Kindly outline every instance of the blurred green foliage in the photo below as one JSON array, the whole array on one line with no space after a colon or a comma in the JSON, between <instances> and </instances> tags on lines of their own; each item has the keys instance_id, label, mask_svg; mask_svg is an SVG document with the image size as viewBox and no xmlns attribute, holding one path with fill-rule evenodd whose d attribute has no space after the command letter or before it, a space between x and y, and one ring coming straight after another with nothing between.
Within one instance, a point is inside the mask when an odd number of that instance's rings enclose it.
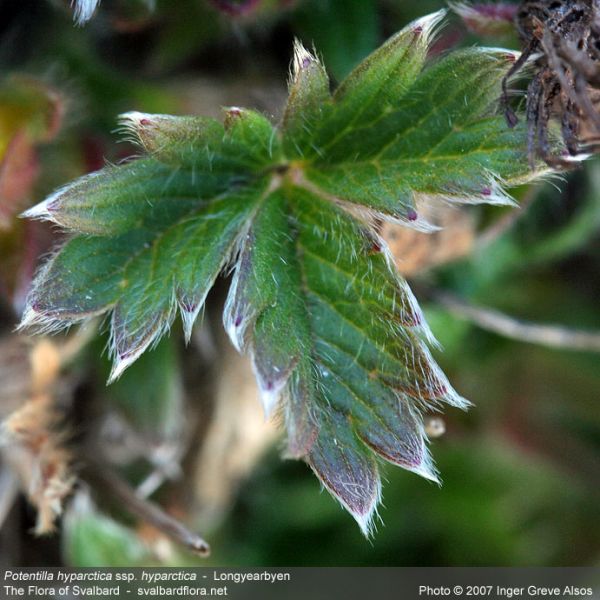
<instances>
[{"instance_id":1,"label":"blurred green foliage","mask_svg":"<svg viewBox=\"0 0 600 600\"><path fill-rule=\"evenodd\" d=\"M139 539L133 530L98 511L91 503L90 499L85 495L80 495L76 501L77 505L72 508L69 516L64 525L64 534L63 553L67 564L77 568L96 567L100 565L108 567L117 567L127 565L133 566L152 563L149 551L143 541Z\"/></svg>"}]
</instances>

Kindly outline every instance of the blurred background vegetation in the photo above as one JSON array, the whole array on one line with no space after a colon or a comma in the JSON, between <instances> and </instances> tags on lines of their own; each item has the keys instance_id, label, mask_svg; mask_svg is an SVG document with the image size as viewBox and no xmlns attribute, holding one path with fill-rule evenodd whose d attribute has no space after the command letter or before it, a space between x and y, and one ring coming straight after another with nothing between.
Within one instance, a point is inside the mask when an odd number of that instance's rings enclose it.
<instances>
[{"instance_id":1,"label":"blurred background vegetation","mask_svg":"<svg viewBox=\"0 0 600 600\"><path fill-rule=\"evenodd\" d=\"M15 216L73 178L131 156L135 151L115 131L117 114L130 111L219 115L222 105L253 106L276 119L283 101L294 36L317 49L337 82L364 56L409 21L445 4L435 0L103 0L93 19L83 27L74 26L69 2L60 0L0 0L0 419L32 407L38 430L8 441L4 429L0 463L0 565L598 565L600 561L600 358L592 343L589 350L549 347L519 334L520 321L557 325L569 331L600 331L600 162L590 159L581 170L515 192L523 208L446 209L432 216L447 228L431 237L388 227L384 232L445 350L434 353L458 391L475 404L467 414L452 410L432 422L432 450L445 484L440 488L397 468L385 468L384 506L374 540L365 540L350 517L326 494L304 464L279 459L278 433L272 424L264 424L248 361L235 355L220 331L225 277L211 295L202 325L187 350L178 329L109 388L104 385L108 371L102 334L96 335L96 325L50 339L32 340L12 332L40 256L61 239L61 233L41 223L24 222ZM118 474L130 491L159 503L169 513L209 538L214 552L208 560L195 558L138 516L125 499L86 467L86 457L92 455ZM472 34L456 16L450 17L434 45L434 52L473 43L519 48L516 35L483 39ZM521 341L479 327L468 309L482 307L508 317ZM58 472L65 489L52 489L64 512L51 534L55 505L49 506L39 474L47 484Z\"/></svg>"}]
</instances>

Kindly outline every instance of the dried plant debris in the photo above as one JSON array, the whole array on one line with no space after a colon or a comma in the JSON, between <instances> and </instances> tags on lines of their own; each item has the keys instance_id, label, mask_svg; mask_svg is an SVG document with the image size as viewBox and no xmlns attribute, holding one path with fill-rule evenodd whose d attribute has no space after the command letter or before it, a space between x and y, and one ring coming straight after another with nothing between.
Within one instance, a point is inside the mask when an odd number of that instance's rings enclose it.
<instances>
[{"instance_id":1,"label":"dried plant debris","mask_svg":"<svg viewBox=\"0 0 600 600\"><path fill-rule=\"evenodd\" d=\"M23 398L23 403L2 422L0 430L0 447L3 458L18 476L22 489L38 512L35 532L40 535L52 532L57 518L61 515L65 498L71 493L75 480L72 468L73 458L66 444L68 435L63 423L63 416L57 405L53 389L58 375L60 363L59 352L51 342L42 339L32 350L30 356L30 379L22 386L28 395Z\"/></svg>"},{"instance_id":2,"label":"dried plant debris","mask_svg":"<svg viewBox=\"0 0 600 600\"><path fill-rule=\"evenodd\" d=\"M437 206L429 206L422 202L418 212L439 229L428 233L421 232L392 223L384 222L381 227L380 234L388 245L392 253L399 272L404 276L409 278L421 274L427 270L463 257L469 254L473 248L476 233L475 220L471 212L465 209L447 205Z\"/></svg>"},{"instance_id":3,"label":"dried plant debris","mask_svg":"<svg viewBox=\"0 0 600 600\"><path fill-rule=\"evenodd\" d=\"M53 531L57 517L61 515L65 498L71 493L75 480L71 467L72 456L65 446L65 434L58 429L59 420L53 409L52 400L49 395L43 395L31 400L4 422L2 432L3 443L9 445L5 453L9 463L17 472L28 498L38 513L35 531L39 536Z\"/></svg>"},{"instance_id":4,"label":"dried plant debris","mask_svg":"<svg viewBox=\"0 0 600 600\"><path fill-rule=\"evenodd\" d=\"M568 168L586 153L597 151L600 132L600 116L596 106L600 95L600 2L596 0L526 0L520 5L516 18L516 26L524 46L523 53L509 71L503 81L503 102L508 123L513 127L518 119L508 104L509 96L507 86L508 79L523 68L530 58L534 66L534 75L527 91L526 116L529 133L528 138L529 157L532 165L537 156L553 167ZM565 150L561 151L553 141L548 129L551 119L559 120Z\"/></svg>"}]
</instances>

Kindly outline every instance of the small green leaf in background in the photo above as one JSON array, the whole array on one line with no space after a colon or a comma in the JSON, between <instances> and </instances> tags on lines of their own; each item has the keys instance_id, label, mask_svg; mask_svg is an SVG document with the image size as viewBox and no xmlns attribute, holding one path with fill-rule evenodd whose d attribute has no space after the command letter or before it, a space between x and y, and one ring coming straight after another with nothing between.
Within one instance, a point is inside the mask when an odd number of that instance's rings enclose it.
<instances>
[{"instance_id":1,"label":"small green leaf in background","mask_svg":"<svg viewBox=\"0 0 600 600\"><path fill-rule=\"evenodd\" d=\"M516 55L506 50L475 48L458 51L427 65L428 46L443 11L412 22L356 67L332 95L320 60L297 44L284 121L276 127L259 113L235 107L227 109L222 124L214 119L130 113L122 117L128 133L145 151L147 157L110 167L63 187L26 214L54 222L76 233L43 267L31 292L23 323L53 330L98 314L110 313L111 353L114 359L112 381L167 332L179 310L187 337L216 277L228 267L234 272L224 314L225 327L237 349L251 354L266 414L278 411L287 427L287 455L306 460L326 488L351 512L367 535L381 494L378 461L382 459L434 480L438 479L427 449L421 410L437 410L444 404L464 408L469 404L456 393L431 356L426 340L432 337L410 288L395 269L389 251L374 226L382 218L424 230L429 227L419 213L419 202L511 203L502 187L532 179L527 163L525 126L509 129L496 109L502 79Z\"/></svg>"},{"instance_id":2,"label":"small green leaf in background","mask_svg":"<svg viewBox=\"0 0 600 600\"><path fill-rule=\"evenodd\" d=\"M140 539L134 530L119 523L101 512L95 507L86 491L79 491L69 506L64 518L63 539L63 553L69 565L76 568L95 567L117 567L126 564L148 564L153 560L148 548Z\"/></svg>"}]
</instances>

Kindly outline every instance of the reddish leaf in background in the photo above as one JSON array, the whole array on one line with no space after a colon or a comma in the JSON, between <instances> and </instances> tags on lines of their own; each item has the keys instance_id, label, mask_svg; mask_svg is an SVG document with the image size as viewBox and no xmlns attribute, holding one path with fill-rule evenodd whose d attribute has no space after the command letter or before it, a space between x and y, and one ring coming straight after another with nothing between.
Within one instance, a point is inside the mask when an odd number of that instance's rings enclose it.
<instances>
[{"instance_id":1,"label":"reddish leaf in background","mask_svg":"<svg viewBox=\"0 0 600 600\"><path fill-rule=\"evenodd\" d=\"M64 109L64 101L58 93L45 84L29 77L14 75L5 79L0 85L0 229L10 229L14 215L22 209L30 198L32 188L37 178L39 168L35 145L51 141L57 134L62 124Z\"/></svg>"},{"instance_id":2,"label":"reddish leaf in background","mask_svg":"<svg viewBox=\"0 0 600 600\"><path fill-rule=\"evenodd\" d=\"M25 131L19 131L8 143L6 150L0 164L0 229L9 229L12 224L14 214L21 208L23 200L27 198L34 184L39 172L39 165L34 146L30 141Z\"/></svg>"},{"instance_id":3,"label":"reddish leaf in background","mask_svg":"<svg viewBox=\"0 0 600 600\"><path fill-rule=\"evenodd\" d=\"M260 0L243 0L239 1L231 0L210 0L210 2L217 10L230 16L239 16L247 14L254 10L260 2Z\"/></svg>"},{"instance_id":4,"label":"reddish leaf in background","mask_svg":"<svg viewBox=\"0 0 600 600\"><path fill-rule=\"evenodd\" d=\"M11 75L0 82L0 294L19 314L23 307L26 292L30 285L38 254L48 249L51 240L47 228L22 222L16 218L17 214L30 203L34 193L34 187L42 170L37 151L37 145L51 141L57 134L63 121L64 99L54 90L42 82L22 75Z\"/></svg>"},{"instance_id":5,"label":"reddish leaf in background","mask_svg":"<svg viewBox=\"0 0 600 600\"><path fill-rule=\"evenodd\" d=\"M102 137L91 133L82 136L80 144L81 144L81 151L83 158L84 169L86 173L97 171L104 167L106 163L105 158L107 153L106 142ZM125 157L119 156L119 158L126 158L132 154L129 152Z\"/></svg>"},{"instance_id":6,"label":"reddish leaf in background","mask_svg":"<svg viewBox=\"0 0 600 600\"><path fill-rule=\"evenodd\" d=\"M514 33L514 20L516 16L518 5L505 3L489 4L480 4L450 3L452 8L462 19L468 30L477 35L484 36L499 36L510 35Z\"/></svg>"},{"instance_id":7,"label":"reddish leaf in background","mask_svg":"<svg viewBox=\"0 0 600 600\"><path fill-rule=\"evenodd\" d=\"M0 297L13 307L16 314L20 314L24 308L26 295L31 285L40 253L46 252L56 240L53 237L49 228L43 224L18 220L10 231L0 232Z\"/></svg>"}]
</instances>

